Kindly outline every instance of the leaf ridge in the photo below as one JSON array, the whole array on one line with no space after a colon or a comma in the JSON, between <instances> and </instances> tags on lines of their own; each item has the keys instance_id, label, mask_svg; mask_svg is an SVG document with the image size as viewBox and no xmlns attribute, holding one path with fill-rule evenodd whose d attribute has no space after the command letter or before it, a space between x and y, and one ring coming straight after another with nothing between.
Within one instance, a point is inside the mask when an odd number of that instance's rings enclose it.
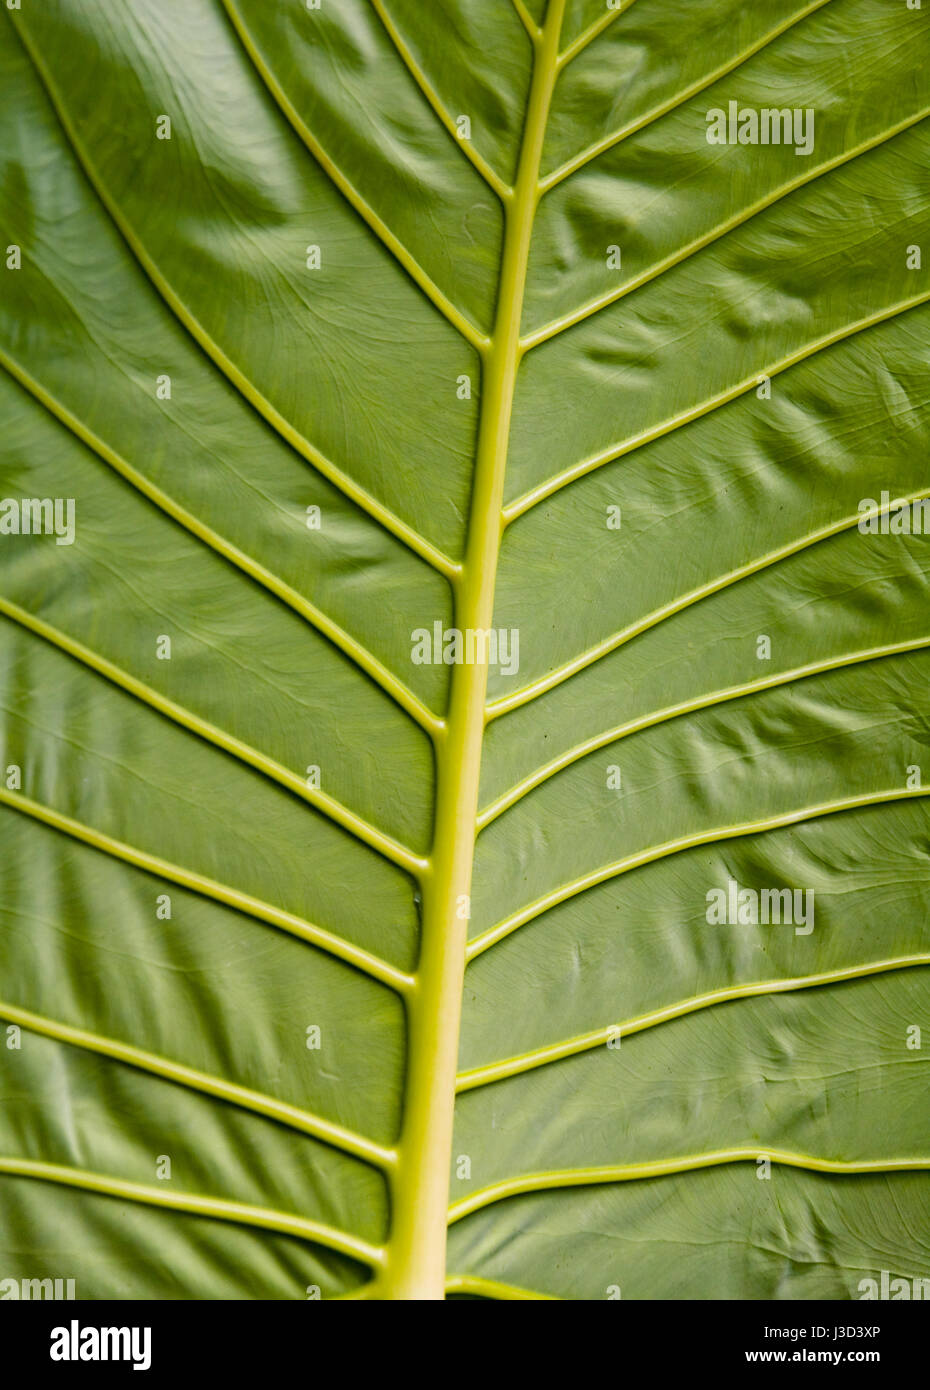
<instances>
[{"instance_id":1,"label":"leaf ridge","mask_svg":"<svg viewBox=\"0 0 930 1390\"><path fill-rule=\"evenodd\" d=\"M347 201L445 319L480 353L486 348L489 340L473 321L450 300L336 164L310 130L268 67L234 0L221 0L234 31L278 107L322 170Z\"/></svg>"},{"instance_id":2,"label":"leaf ridge","mask_svg":"<svg viewBox=\"0 0 930 1390\"><path fill-rule=\"evenodd\" d=\"M370 652L315 605L256 560L200 521L114 451L37 382L15 361L0 350L0 366L98 457L163 512L203 543L278 598L330 641L377 685L426 732L434 735L441 726L441 720L420 701L418 697Z\"/></svg>"},{"instance_id":3,"label":"leaf ridge","mask_svg":"<svg viewBox=\"0 0 930 1390\"><path fill-rule=\"evenodd\" d=\"M402 994L410 991L414 982L411 977L369 952L294 914L273 906L239 890L162 859L108 835L21 794L0 788L0 803L31 817L100 851L140 869L223 904L307 942L340 959Z\"/></svg>"},{"instance_id":4,"label":"leaf ridge","mask_svg":"<svg viewBox=\"0 0 930 1390\"><path fill-rule=\"evenodd\" d=\"M291 1235L319 1244L376 1268L384 1263L384 1251L359 1238L316 1221L272 1209L199 1194L168 1192L163 1189L64 1165L0 1156L0 1174L39 1179L127 1200Z\"/></svg>"},{"instance_id":5,"label":"leaf ridge","mask_svg":"<svg viewBox=\"0 0 930 1390\"><path fill-rule=\"evenodd\" d=\"M275 760L168 698L46 622L0 596L0 613L83 664L168 719L257 771L311 805L329 820L400 868L416 877L427 867L427 861L320 789L309 787L304 779Z\"/></svg>"},{"instance_id":6,"label":"leaf ridge","mask_svg":"<svg viewBox=\"0 0 930 1390\"><path fill-rule=\"evenodd\" d=\"M620 445L611 445L577 464L563 470L530 490L504 508L505 523L510 523L559 490L587 474L685 426L744 395L757 386L762 375L773 377L859 333L889 320L930 300L930 291L903 301L835 330L803 346L779 361L766 366L725 391L678 414L656 426L652 426Z\"/></svg>"},{"instance_id":7,"label":"leaf ridge","mask_svg":"<svg viewBox=\"0 0 930 1390\"><path fill-rule=\"evenodd\" d=\"M526 352L559 335L648 283L654 282L667 272L772 207L795 192L811 184L817 179L890 142L928 117L930 108L924 108L916 115L901 121L891 128L822 164L812 172L801 175L667 257L621 286L589 301L576 310L562 316L521 338L522 348Z\"/></svg>"},{"instance_id":8,"label":"leaf ridge","mask_svg":"<svg viewBox=\"0 0 930 1390\"><path fill-rule=\"evenodd\" d=\"M760 1146L753 1149L737 1148L692 1155L683 1158L583 1169L552 1170L503 1180L462 1199L449 1208L450 1225L490 1204L517 1195L560 1188L656 1178L726 1164L757 1160L764 1157L777 1164L829 1174L846 1175L921 1170L930 1168L930 1157L864 1161L841 1161Z\"/></svg>"},{"instance_id":9,"label":"leaf ridge","mask_svg":"<svg viewBox=\"0 0 930 1390\"><path fill-rule=\"evenodd\" d=\"M80 1048L136 1068L194 1091L212 1096L238 1108L262 1115L381 1169L389 1169L396 1159L393 1150L349 1129L267 1094L226 1080L129 1044L54 1020L0 1000L0 1018L42 1036Z\"/></svg>"},{"instance_id":10,"label":"leaf ridge","mask_svg":"<svg viewBox=\"0 0 930 1390\"><path fill-rule=\"evenodd\" d=\"M462 1093L566 1059L603 1046L612 1038L623 1038L701 1010L738 999L758 997L839 983L900 969L930 965L930 954L916 954L904 957L891 958L814 974L724 987L685 999L624 1021L462 1072L457 1079L457 1091Z\"/></svg>"},{"instance_id":11,"label":"leaf ridge","mask_svg":"<svg viewBox=\"0 0 930 1390\"><path fill-rule=\"evenodd\" d=\"M12 21L26 52L34 66L69 144L92 189L139 265L169 308L223 375L268 424L310 465L371 518L437 571L450 578L458 572L458 565L322 454L259 393L245 375L227 356L173 290L107 192L58 98L57 92L43 62L16 21Z\"/></svg>"},{"instance_id":12,"label":"leaf ridge","mask_svg":"<svg viewBox=\"0 0 930 1390\"><path fill-rule=\"evenodd\" d=\"M519 928L545 914L549 909L610 879L643 866L699 846L783 828L806 820L872 805L930 795L930 787L897 788L840 799L783 813L764 819L697 832L651 847L592 871L551 891L472 939L467 951L469 961Z\"/></svg>"}]
</instances>

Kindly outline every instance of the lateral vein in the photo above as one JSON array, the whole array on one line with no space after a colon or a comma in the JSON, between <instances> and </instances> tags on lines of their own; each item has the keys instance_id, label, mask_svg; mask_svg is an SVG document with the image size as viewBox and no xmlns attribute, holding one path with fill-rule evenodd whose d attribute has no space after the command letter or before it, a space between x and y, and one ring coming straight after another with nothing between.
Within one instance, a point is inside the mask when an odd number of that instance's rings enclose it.
<instances>
[{"instance_id":1,"label":"lateral vein","mask_svg":"<svg viewBox=\"0 0 930 1390\"><path fill-rule=\"evenodd\" d=\"M215 881L118 840L19 793L0 788L0 803L47 825L123 862L232 908L309 943L349 964L400 993L407 993L414 985L413 978L367 951L296 915L273 906L225 884Z\"/></svg>"},{"instance_id":2,"label":"lateral vein","mask_svg":"<svg viewBox=\"0 0 930 1390\"><path fill-rule=\"evenodd\" d=\"M460 1073L457 1079L457 1092L467 1092L601 1047L614 1038L623 1038L701 1010L734 1000L789 992L856 979L900 969L930 965L930 954L916 954L904 957L892 958L815 974L720 988L643 1014L615 1025L611 1025L499 1061L472 1068Z\"/></svg>"},{"instance_id":3,"label":"lateral vein","mask_svg":"<svg viewBox=\"0 0 930 1390\"><path fill-rule=\"evenodd\" d=\"M797 24L832 0L812 0L803 10L781 22L777 27L769 31L753 44L713 71L709 76L699 79L684 90L618 131L593 144L543 178L540 183L540 193L545 194L564 180L625 139L654 123L735 70Z\"/></svg>"},{"instance_id":4,"label":"lateral vein","mask_svg":"<svg viewBox=\"0 0 930 1390\"><path fill-rule=\"evenodd\" d=\"M620 0L619 4L609 10L583 32L559 54L557 66L560 71L592 43L616 20L628 11L636 0Z\"/></svg>"},{"instance_id":5,"label":"lateral vein","mask_svg":"<svg viewBox=\"0 0 930 1390\"><path fill-rule=\"evenodd\" d=\"M525 0L512 0L513 6L523 25L528 35L535 45L540 41L543 32L541 28L532 17L526 5Z\"/></svg>"},{"instance_id":6,"label":"lateral vein","mask_svg":"<svg viewBox=\"0 0 930 1390\"><path fill-rule=\"evenodd\" d=\"M92 189L138 263L169 308L223 374L266 422L307 462L372 519L433 568L450 579L458 572L459 566L323 455L260 393L242 371L232 362L171 287L104 186L60 100L49 73L23 27L14 20L14 26L27 53L35 68L70 146Z\"/></svg>"},{"instance_id":7,"label":"lateral vein","mask_svg":"<svg viewBox=\"0 0 930 1390\"><path fill-rule=\"evenodd\" d=\"M436 91L415 59L411 51L388 12L382 0L369 0L372 5L401 60L435 114L456 145L502 202L506 203L512 196L513 191L474 147L471 140L459 138L453 121Z\"/></svg>"},{"instance_id":8,"label":"lateral vein","mask_svg":"<svg viewBox=\"0 0 930 1390\"><path fill-rule=\"evenodd\" d=\"M318 1140L381 1169L389 1169L395 1161L394 1151L344 1127L264 1093L228 1081L126 1043L34 1013L0 1000L0 1018L30 1031L134 1067L195 1091L209 1095L239 1108L254 1112Z\"/></svg>"},{"instance_id":9,"label":"lateral vein","mask_svg":"<svg viewBox=\"0 0 930 1390\"><path fill-rule=\"evenodd\" d=\"M786 183L766 197L749 206L616 289L594 298L578 308L525 335L520 341L525 353L557 336L663 275L667 272L800 189L822 176L887 143L928 117L930 108L926 108L869 140L826 161L814 170Z\"/></svg>"},{"instance_id":10,"label":"lateral vein","mask_svg":"<svg viewBox=\"0 0 930 1390\"><path fill-rule=\"evenodd\" d=\"M458 1274L449 1274L446 1279L446 1293L470 1293L501 1301L520 1301L531 1300L560 1301L556 1296L515 1286L478 1276Z\"/></svg>"},{"instance_id":11,"label":"lateral vein","mask_svg":"<svg viewBox=\"0 0 930 1390\"><path fill-rule=\"evenodd\" d=\"M384 1264L384 1251L359 1238L316 1221L272 1209L199 1194L174 1192L73 1167L36 1160L0 1156L0 1174L39 1179L143 1204L231 1222L294 1236L326 1247L376 1268Z\"/></svg>"},{"instance_id":12,"label":"lateral vein","mask_svg":"<svg viewBox=\"0 0 930 1390\"><path fill-rule=\"evenodd\" d=\"M0 349L0 366L104 462L162 511L208 547L282 601L330 641L426 732L433 738L442 726L442 720L425 706L414 693L360 643L302 595L264 566L199 520L114 451L40 385L13 359Z\"/></svg>"},{"instance_id":13,"label":"lateral vein","mask_svg":"<svg viewBox=\"0 0 930 1390\"><path fill-rule=\"evenodd\" d=\"M55 646L149 706L165 717L258 771L311 805L328 819L405 871L415 876L424 872L428 862L321 790L308 787L305 780L270 757L164 696L111 662L0 595L0 613Z\"/></svg>"},{"instance_id":14,"label":"lateral vein","mask_svg":"<svg viewBox=\"0 0 930 1390\"><path fill-rule=\"evenodd\" d=\"M840 657L797 668L768 677L719 690L637 718L589 739L537 769L486 807L477 817L477 827L480 831L533 790L590 753L633 734L690 713L714 708L728 701L846 667L926 648L930 643L930 636L853 653L845 653Z\"/></svg>"},{"instance_id":15,"label":"lateral vein","mask_svg":"<svg viewBox=\"0 0 930 1390\"><path fill-rule=\"evenodd\" d=\"M486 710L488 722L531 702L579 672L596 663L624 644L697 603L793 556L823 541L853 529L864 520L883 515L883 509L879 505L869 511L842 518L743 565L673 600L634 623L603 640L539 679L507 696L488 703ZM930 497L930 486L894 500L909 504Z\"/></svg>"},{"instance_id":16,"label":"lateral vein","mask_svg":"<svg viewBox=\"0 0 930 1390\"><path fill-rule=\"evenodd\" d=\"M865 1161L849 1161L833 1160L760 1146L756 1148L732 1148L678 1158L623 1165L548 1171L503 1180L478 1191L452 1205L448 1211L451 1224L490 1204L512 1196L560 1188L639 1180L695 1171L709 1167L764 1158L781 1165L823 1173L843 1175L921 1170L930 1168L930 1157Z\"/></svg>"},{"instance_id":17,"label":"lateral vein","mask_svg":"<svg viewBox=\"0 0 930 1390\"><path fill-rule=\"evenodd\" d=\"M761 376L774 377L805 360L857 334L930 301L930 292L926 292L869 315L806 344L784 358L760 369L733 387L676 415L656 426L651 427L621 444L611 446L549 478L504 508L505 524L510 523L556 492L585 475L685 426L744 395L758 385Z\"/></svg>"},{"instance_id":18,"label":"lateral vein","mask_svg":"<svg viewBox=\"0 0 930 1390\"><path fill-rule=\"evenodd\" d=\"M497 942L559 904L619 875L698 846L766 832L830 814L888 802L930 795L929 787L898 788L846 798L799 809L756 821L721 827L681 837L647 849L597 869L553 890L472 939L467 952L468 960L473 959Z\"/></svg>"},{"instance_id":19,"label":"lateral vein","mask_svg":"<svg viewBox=\"0 0 930 1390\"><path fill-rule=\"evenodd\" d=\"M235 0L222 0L230 21L246 52L278 106L321 169L381 242L394 257L433 305L458 332L479 352L486 349L489 339L443 292L328 154L309 128L268 67L239 10Z\"/></svg>"}]
</instances>

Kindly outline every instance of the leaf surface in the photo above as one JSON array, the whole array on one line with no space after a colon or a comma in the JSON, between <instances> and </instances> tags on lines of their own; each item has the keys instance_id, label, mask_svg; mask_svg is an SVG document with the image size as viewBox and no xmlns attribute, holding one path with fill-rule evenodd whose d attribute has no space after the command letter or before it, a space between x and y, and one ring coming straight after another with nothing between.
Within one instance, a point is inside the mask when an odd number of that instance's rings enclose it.
<instances>
[{"instance_id":1,"label":"leaf surface","mask_svg":"<svg viewBox=\"0 0 930 1390\"><path fill-rule=\"evenodd\" d=\"M928 34L921 12L868 0L627 0L611 8L596 0L321 0L161 0L25 0L0 29L0 248L20 248L0 269L0 462L3 498L74 499L74 537L0 534L3 897L0 901L0 1274L75 1277L80 1298L857 1298L863 1277L927 1275L927 996L929 543L919 527L862 533L862 510L928 497L927 279ZM814 112L813 146L708 143L707 112L743 108ZM707 895L731 885L817 904L811 920L711 922ZM506 633L513 660L415 661L416 636L436 629Z\"/></svg>"}]
</instances>

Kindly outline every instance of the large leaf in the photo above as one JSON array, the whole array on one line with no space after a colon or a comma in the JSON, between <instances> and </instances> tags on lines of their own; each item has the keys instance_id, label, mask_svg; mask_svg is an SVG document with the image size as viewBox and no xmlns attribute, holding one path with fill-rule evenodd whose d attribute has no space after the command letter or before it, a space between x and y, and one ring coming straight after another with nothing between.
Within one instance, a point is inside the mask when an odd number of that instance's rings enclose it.
<instances>
[{"instance_id":1,"label":"large leaf","mask_svg":"<svg viewBox=\"0 0 930 1390\"><path fill-rule=\"evenodd\" d=\"M0 297L3 498L75 499L75 536L0 534L3 892L0 901L0 1275L73 1277L82 1298L441 1297L858 1297L861 1278L926 1276L928 983L930 555L923 533L890 526L891 499L928 495L928 372L926 11L876 0L547 0L23 0L1 18L2 203ZM731 105L815 113L814 146L708 143L708 113ZM708 893L739 888L814 893L814 922L728 925L709 920ZM516 629L520 661L415 662L415 632ZM863 498L886 513L859 529Z\"/></svg>"}]
</instances>

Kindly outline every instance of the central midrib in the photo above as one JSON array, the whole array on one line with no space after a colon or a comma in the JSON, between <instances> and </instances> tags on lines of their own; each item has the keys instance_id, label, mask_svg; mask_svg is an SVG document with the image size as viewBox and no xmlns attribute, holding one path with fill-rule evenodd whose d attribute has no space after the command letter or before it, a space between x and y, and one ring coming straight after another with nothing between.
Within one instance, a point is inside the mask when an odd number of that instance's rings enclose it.
<instances>
[{"instance_id":1,"label":"central midrib","mask_svg":"<svg viewBox=\"0 0 930 1390\"><path fill-rule=\"evenodd\" d=\"M467 907L470 897L486 699L487 664L454 665L448 715L435 739L437 791L432 852L422 880L423 900L421 951L415 986L407 1000L407 1074L401 1135L391 1182L391 1234L386 1265L372 1293L387 1299L443 1299L445 1291L447 1222L459 1028L467 943ZM550 103L558 69L558 50L566 0L550 0L545 22L534 48L533 72L514 189L504 202L504 237L494 332L482 356L481 406L465 561L453 581L455 625L461 631L492 626L495 582L503 525L503 493L514 390L521 355L520 328L531 235L539 193L539 169Z\"/></svg>"}]
</instances>

